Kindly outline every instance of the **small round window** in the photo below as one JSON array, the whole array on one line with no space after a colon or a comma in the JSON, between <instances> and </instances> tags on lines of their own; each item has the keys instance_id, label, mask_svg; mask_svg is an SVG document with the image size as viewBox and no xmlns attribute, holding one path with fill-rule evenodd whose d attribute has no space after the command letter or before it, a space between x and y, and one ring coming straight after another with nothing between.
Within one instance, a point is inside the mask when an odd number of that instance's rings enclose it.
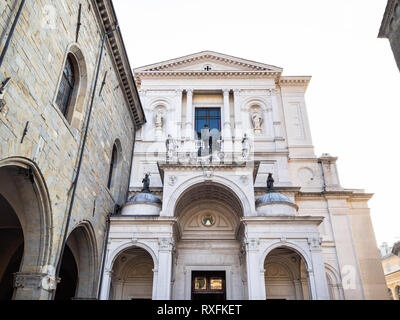
<instances>
[{"instance_id":1,"label":"small round window","mask_svg":"<svg viewBox=\"0 0 400 320\"><path fill-rule=\"evenodd\" d=\"M205 226L209 227L214 225L215 224L215 220L213 216L211 215L206 215L202 217L202 224Z\"/></svg>"}]
</instances>

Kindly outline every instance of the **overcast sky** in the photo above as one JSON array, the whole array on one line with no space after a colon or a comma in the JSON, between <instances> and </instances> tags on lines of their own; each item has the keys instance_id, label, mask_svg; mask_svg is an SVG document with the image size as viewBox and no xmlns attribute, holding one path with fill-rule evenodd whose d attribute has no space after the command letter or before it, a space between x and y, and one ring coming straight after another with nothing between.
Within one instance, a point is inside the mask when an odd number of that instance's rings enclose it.
<instances>
[{"instance_id":1,"label":"overcast sky","mask_svg":"<svg viewBox=\"0 0 400 320\"><path fill-rule=\"evenodd\" d=\"M383 0L245 0L113 0L132 66L137 67L205 50L211 50L251 60L282 67L285 75L309 75L313 77L306 95L306 100L314 146L318 156L326 152L339 157L338 166L341 183L345 188L360 188L375 194L370 202L371 214L378 244L386 240L390 244L400 239L399 187L400 183L400 75L387 39L376 39L387 2Z\"/></svg>"}]
</instances>

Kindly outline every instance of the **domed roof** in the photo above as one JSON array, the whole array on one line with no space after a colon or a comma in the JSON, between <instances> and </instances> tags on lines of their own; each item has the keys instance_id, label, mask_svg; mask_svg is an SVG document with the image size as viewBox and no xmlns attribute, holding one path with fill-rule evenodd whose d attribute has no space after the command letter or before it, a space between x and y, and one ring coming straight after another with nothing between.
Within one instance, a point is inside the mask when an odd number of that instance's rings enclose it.
<instances>
[{"instance_id":1,"label":"domed roof","mask_svg":"<svg viewBox=\"0 0 400 320\"><path fill-rule=\"evenodd\" d=\"M150 203L161 204L162 202L158 197L150 193L142 192L128 199L128 203Z\"/></svg>"},{"instance_id":2,"label":"domed roof","mask_svg":"<svg viewBox=\"0 0 400 320\"><path fill-rule=\"evenodd\" d=\"M286 203L290 204L295 205L295 204L291 199L284 195L276 192L274 191L270 191L260 197L256 200L256 206L263 205L261 204L278 203Z\"/></svg>"}]
</instances>

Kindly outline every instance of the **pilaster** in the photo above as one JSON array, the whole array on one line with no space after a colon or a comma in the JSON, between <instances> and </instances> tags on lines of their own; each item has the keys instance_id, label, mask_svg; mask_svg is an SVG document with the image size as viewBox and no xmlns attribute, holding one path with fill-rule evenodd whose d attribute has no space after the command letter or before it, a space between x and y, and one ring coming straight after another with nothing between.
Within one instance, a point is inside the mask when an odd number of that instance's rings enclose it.
<instances>
[{"instance_id":1,"label":"pilaster","mask_svg":"<svg viewBox=\"0 0 400 320\"><path fill-rule=\"evenodd\" d=\"M260 240L257 238L248 238L244 240L244 246L246 250L247 281L248 289L248 300L266 300L265 289L265 283L264 276L265 270L260 270L259 267L260 252L259 248L260 244Z\"/></svg>"},{"instance_id":2,"label":"pilaster","mask_svg":"<svg viewBox=\"0 0 400 320\"><path fill-rule=\"evenodd\" d=\"M158 300L171 300L171 290L172 268L172 254L174 246L174 240L171 238L159 238L159 260L157 280L157 291L155 299Z\"/></svg>"}]
</instances>

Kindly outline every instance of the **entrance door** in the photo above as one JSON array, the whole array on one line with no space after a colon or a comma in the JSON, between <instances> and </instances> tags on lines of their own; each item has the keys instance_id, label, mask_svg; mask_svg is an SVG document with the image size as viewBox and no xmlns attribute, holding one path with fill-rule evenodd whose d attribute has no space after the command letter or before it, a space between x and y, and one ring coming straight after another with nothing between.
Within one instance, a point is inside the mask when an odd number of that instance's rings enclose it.
<instances>
[{"instance_id":1,"label":"entrance door","mask_svg":"<svg viewBox=\"0 0 400 320\"><path fill-rule=\"evenodd\" d=\"M192 300L226 300L226 284L225 271L192 271Z\"/></svg>"}]
</instances>

